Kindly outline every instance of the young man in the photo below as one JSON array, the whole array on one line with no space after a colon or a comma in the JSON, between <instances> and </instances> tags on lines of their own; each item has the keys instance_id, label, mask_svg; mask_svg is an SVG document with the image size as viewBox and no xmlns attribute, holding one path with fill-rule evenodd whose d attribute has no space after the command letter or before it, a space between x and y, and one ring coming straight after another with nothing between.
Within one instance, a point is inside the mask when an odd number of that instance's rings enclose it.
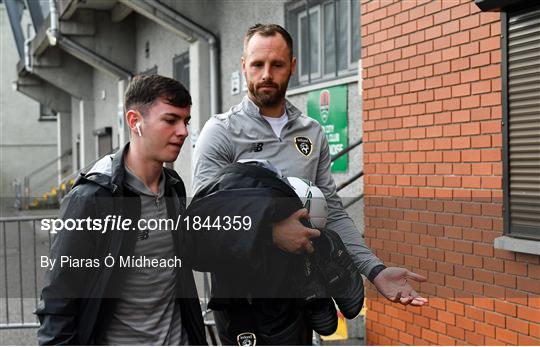
<instances>
[{"instance_id":1,"label":"young man","mask_svg":"<svg viewBox=\"0 0 540 347\"><path fill-rule=\"evenodd\" d=\"M227 113L214 116L206 124L197 142L195 150L195 161L193 185L196 193L221 167L242 159L265 159L281 170L284 176L295 176L310 180L324 192L329 208L327 228L338 232L352 255L357 266L387 299L404 304L423 305L427 300L419 296L406 281L410 279L423 282L427 279L404 269L392 267L386 268L365 244L360 234L343 208L341 200L337 194L335 184L330 171L330 160L329 147L321 126L315 121L307 117L285 99L288 82L296 67L296 60L292 51L292 38L283 27L273 24L257 24L249 29L244 40L244 52L241 60L243 72L248 84L248 94L241 103L231 108ZM273 239L275 245L285 251L296 253L313 250L310 239L318 236L317 231L303 226L298 219L304 216L296 213L274 226ZM227 336L226 327L234 324L235 316L226 310L217 313L216 318L221 338L230 343L236 343L234 336ZM293 309L276 310L274 305L274 311L283 316ZM308 333L303 343L310 343Z\"/></svg>"},{"instance_id":2,"label":"young man","mask_svg":"<svg viewBox=\"0 0 540 347\"><path fill-rule=\"evenodd\" d=\"M183 85L172 79L156 75L134 77L125 94L126 121L131 131L132 141L116 153L102 158L86 173L81 175L74 187L61 204L60 219L84 220L88 218L104 222L112 218L131 221L130 227L112 230L74 230L59 230L53 244L50 258L60 260L47 274L37 313L41 323L37 338L40 344L55 344L188 345L206 344L201 312L192 271L181 267L177 233L163 223L156 230L149 221L156 220L175 219L185 211L185 188L177 172L163 167L164 162L173 162L177 157L188 134L187 126L190 119L191 97ZM82 267L59 266L61 259L66 256L72 259L91 259ZM136 265L135 259L166 260L166 266L153 266L150 262ZM125 259L132 259L132 263L126 265Z\"/></svg>"}]
</instances>

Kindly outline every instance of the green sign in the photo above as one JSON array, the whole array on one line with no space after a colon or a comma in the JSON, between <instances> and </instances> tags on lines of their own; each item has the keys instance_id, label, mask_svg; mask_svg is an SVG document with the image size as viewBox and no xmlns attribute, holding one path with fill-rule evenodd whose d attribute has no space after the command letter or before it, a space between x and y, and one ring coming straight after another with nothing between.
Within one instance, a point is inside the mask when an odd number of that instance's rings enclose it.
<instances>
[{"instance_id":1,"label":"green sign","mask_svg":"<svg viewBox=\"0 0 540 347\"><path fill-rule=\"evenodd\" d=\"M347 85L342 85L310 92L308 96L308 103L307 108L308 116L318 121L321 125L326 135L329 144L331 156L335 155L348 146L348 142L347 89ZM331 172L346 172L348 165L348 154L345 154L331 164Z\"/></svg>"}]
</instances>

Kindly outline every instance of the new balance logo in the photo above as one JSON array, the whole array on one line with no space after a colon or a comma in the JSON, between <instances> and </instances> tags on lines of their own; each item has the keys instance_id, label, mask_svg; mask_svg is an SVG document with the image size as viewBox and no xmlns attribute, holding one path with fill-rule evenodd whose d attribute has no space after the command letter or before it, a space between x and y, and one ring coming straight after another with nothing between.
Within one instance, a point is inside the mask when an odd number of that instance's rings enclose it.
<instances>
[{"instance_id":1,"label":"new balance logo","mask_svg":"<svg viewBox=\"0 0 540 347\"><path fill-rule=\"evenodd\" d=\"M251 147L251 152L261 152L263 149L263 143L253 143Z\"/></svg>"}]
</instances>

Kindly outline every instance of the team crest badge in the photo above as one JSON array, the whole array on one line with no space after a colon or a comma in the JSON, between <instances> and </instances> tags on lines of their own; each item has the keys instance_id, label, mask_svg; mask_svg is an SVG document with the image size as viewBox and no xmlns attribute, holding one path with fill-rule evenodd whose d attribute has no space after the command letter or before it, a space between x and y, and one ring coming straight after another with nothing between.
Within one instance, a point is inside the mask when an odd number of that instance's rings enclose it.
<instances>
[{"instance_id":1,"label":"team crest badge","mask_svg":"<svg viewBox=\"0 0 540 347\"><path fill-rule=\"evenodd\" d=\"M305 156L309 156L311 154L312 150L312 144L309 138L301 136L297 137L295 137L294 142L297 149L301 154Z\"/></svg>"},{"instance_id":2,"label":"team crest badge","mask_svg":"<svg viewBox=\"0 0 540 347\"><path fill-rule=\"evenodd\" d=\"M239 346L255 346L256 344L256 336L254 333L248 332L244 332L246 333L242 333L237 336L237 341Z\"/></svg>"}]
</instances>

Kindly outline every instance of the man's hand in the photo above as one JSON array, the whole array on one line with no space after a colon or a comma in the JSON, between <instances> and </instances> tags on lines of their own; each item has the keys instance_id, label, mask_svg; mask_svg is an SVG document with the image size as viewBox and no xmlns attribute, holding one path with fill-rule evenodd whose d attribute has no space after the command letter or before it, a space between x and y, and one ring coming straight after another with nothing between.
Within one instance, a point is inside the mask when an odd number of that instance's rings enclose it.
<instances>
[{"instance_id":1,"label":"man's hand","mask_svg":"<svg viewBox=\"0 0 540 347\"><path fill-rule=\"evenodd\" d=\"M379 292L389 300L394 302L398 302L404 305L410 304L414 306L422 306L429 301L425 298L421 297L410 285L407 281L409 279L421 282L428 281L425 277L409 271L407 269L395 267L388 267L378 274L373 281L373 283Z\"/></svg>"},{"instance_id":2,"label":"man's hand","mask_svg":"<svg viewBox=\"0 0 540 347\"><path fill-rule=\"evenodd\" d=\"M320 231L316 229L306 228L300 221L301 218L310 218L307 209L302 209L297 211L287 218L275 224L273 228L273 242L281 249L290 253L300 253L304 250L311 254L314 251L313 246L310 240L312 238L320 236Z\"/></svg>"}]
</instances>

